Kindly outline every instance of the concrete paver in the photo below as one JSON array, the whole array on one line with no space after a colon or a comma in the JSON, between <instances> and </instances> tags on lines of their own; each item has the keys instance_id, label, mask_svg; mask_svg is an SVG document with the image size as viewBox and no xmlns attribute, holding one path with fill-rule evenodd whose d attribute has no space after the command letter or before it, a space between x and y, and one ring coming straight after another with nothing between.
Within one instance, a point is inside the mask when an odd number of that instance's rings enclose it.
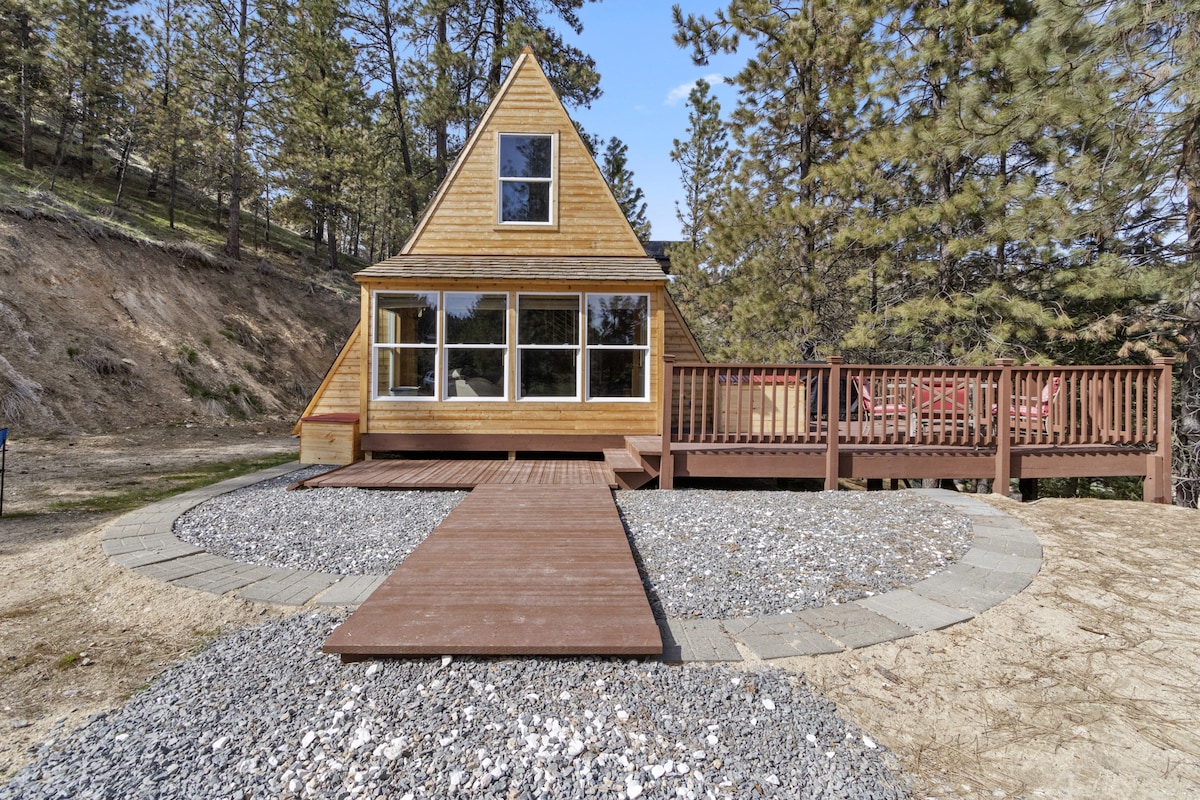
<instances>
[{"instance_id":1,"label":"concrete paver","mask_svg":"<svg viewBox=\"0 0 1200 800\"><path fill-rule=\"evenodd\" d=\"M318 597L316 601L318 605L327 606L356 606L362 603L386 579L386 575L364 575L360 576L345 576Z\"/></svg>"},{"instance_id":2,"label":"concrete paver","mask_svg":"<svg viewBox=\"0 0 1200 800\"><path fill-rule=\"evenodd\" d=\"M842 651L843 647L813 626L794 614L782 615L765 615L725 621L724 628L734 637L762 659L781 658L804 655L815 655Z\"/></svg>"},{"instance_id":3,"label":"concrete paver","mask_svg":"<svg viewBox=\"0 0 1200 800\"><path fill-rule=\"evenodd\" d=\"M884 616L902 626L920 633L941 629L973 618L974 614L921 596L907 589L901 589L862 599L854 602Z\"/></svg>"},{"instance_id":4,"label":"concrete paver","mask_svg":"<svg viewBox=\"0 0 1200 800\"><path fill-rule=\"evenodd\" d=\"M702 619L681 619L675 618L659 622L663 640L663 653L662 660L669 662L720 662L741 661L742 657L737 648L723 630L719 621Z\"/></svg>"},{"instance_id":5,"label":"concrete paver","mask_svg":"<svg viewBox=\"0 0 1200 800\"><path fill-rule=\"evenodd\" d=\"M341 576L328 573L304 571L275 570L271 576L247 586L238 592L238 596L248 600L276 604L303 606L338 582Z\"/></svg>"},{"instance_id":6,"label":"concrete paver","mask_svg":"<svg viewBox=\"0 0 1200 800\"><path fill-rule=\"evenodd\" d=\"M848 648L856 649L913 635L917 632L895 622L882 615L855 603L802 610L798 615L802 620Z\"/></svg>"},{"instance_id":7,"label":"concrete paver","mask_svg":"<svg viewBox=\"0 0 1200 800\"><path fill-rule=\"evenodd\" d=\"M960 561L945 570L911 586L841 605L805 610L798 614L764 615L729 620L671 619L660 621L666 661L741 661L737 642L761 659L820 654L862 647L946 627L972 618L1026 588L1040 569L1043 550L1033 532L1006 513L968 495L935 489L917 491L964 513L972 520L974 538L971 549ZM220 494L293 472L301 466L294 462L176 496L128 514L111 523L102 535L102 549L111 559L142 574L180 586L221 594L233 592L247 600L288 605L357 606L377 588L385 576L359 575L347 576L243 564L210 554L173 536L174 520L194 506Z\"/></svg>"}]
</instances>

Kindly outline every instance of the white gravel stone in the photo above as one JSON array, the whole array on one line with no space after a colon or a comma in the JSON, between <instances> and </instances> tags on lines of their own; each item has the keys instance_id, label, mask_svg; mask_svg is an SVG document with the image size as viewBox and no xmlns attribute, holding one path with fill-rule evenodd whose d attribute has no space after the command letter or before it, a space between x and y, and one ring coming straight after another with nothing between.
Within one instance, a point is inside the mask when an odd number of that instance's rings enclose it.
<instances>
[{"instance_id":1,"label":"white gravel stone","mask_svg":"<svg viewBox=\"0 0 1200 800\"><path fill-rule=\"evenodd\" d=\"M0 800L59 798L327 797L434 798L747 797L891 800L910 796L891 753L842 718L796 676L764 666L743 671L720 665L667 666L656 662L609 659L504 659L436 658L344 664L319 648L341 615L310 612L220 637L203 653L168 671L114 713L96 715L85 727L47 742L36 759L0 788ZM662 616L723 618L776 613L851 600L912 583L950 564L967 550L972 532L966 517L922 496L905 492L817 493L679 490L616 493L617 501L654 608ZM297 474L211 499L177 521L177 536L245 563L353 574L389 572L449 513L464 493L333 490L285 491Z\"/></svg>"}]
</instances>

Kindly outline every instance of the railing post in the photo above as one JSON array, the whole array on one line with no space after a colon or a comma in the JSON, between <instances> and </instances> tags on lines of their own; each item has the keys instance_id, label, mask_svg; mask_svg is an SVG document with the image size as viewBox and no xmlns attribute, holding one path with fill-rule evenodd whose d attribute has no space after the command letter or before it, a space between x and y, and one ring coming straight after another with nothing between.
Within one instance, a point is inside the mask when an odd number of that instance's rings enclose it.
<instances>
[{"instance_id":1,"label":"railing post","mask_svg":"<svg viewBox=\"0 0 1200 800\"><path fill-rule=\"evenodd\" d=\"M1154 364L1159 367L1157 399L1157 449L1148 467L1143 489L1143 501L1165 504L1173 503L1172 452L1173 433L1172 426L1172 370L1175 359L1168 357L1154 359Z\"/></svg>"},{"instance_id":2,"label":"railing post","mask_svg":"<svg viewBox=\"0 0 1200 800\"><path fill-rule=\"evenodd\" d=\"M1015 360L1009 358L997 358L994 363L1001 368L997 391L996 410L996 450L995 475L991 492L1008 498L1010 490L1011 470L1011 426L1012 422L1011 407L1014 401L1013 394L1012 369Z\"/></svg>"},{"instance_id":3,"label":"railing post","mask_svg":"<svg viewBox=\"0 0 1200 800\"><path fill-rule=\"evenodd\" d=\"M663 361L661 394L662 398L661 416L661 450L659 472L659 489L673 489L673 477L672 430L673 394L673 376L675 356L671 354L664 354Z\"/></svg>"},{"instance_id":4,"label":"railing post","mask_svg":"<svg viewBox=\"0 0 1200 800\"><path fill-rule=\"evenodd\" d=\"M844 359L840 356L831 356L826 359L830 367L829 371L827 397L825 399L827 422L825 478L824 490L833 491L838 490L839 460L841 373L841 365Z\"/></svg>"}]
</instances>

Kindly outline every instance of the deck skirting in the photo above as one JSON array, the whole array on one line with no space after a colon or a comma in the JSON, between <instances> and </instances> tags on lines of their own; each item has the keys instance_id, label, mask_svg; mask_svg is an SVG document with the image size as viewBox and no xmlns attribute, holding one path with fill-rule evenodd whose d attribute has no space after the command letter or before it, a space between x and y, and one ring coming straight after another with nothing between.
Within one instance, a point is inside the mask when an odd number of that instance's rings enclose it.
<instances>
[{"instance_id":1,"label":"deck skirting","mask_svg":"<svg viewBox=\"0 0 1200 800\"><path fill-rule=\"evenodd\" d=\"M837 479L923 479L930 478L991 479L997 474L998 448L841 445L837 452ZM744 445L716 447L673 445L674 476L685 478L712 478L741 476L751 478L822 478L826 476L827 450L825 446L813 445L786 448L768 445ZM1014 479L1056 477L1066 475L1097 477L1151 474L1155 451L1143 448L1095 445L1091 446L1015 446L1008 450L1009 474Z\"/></svg>"}]
</instances>

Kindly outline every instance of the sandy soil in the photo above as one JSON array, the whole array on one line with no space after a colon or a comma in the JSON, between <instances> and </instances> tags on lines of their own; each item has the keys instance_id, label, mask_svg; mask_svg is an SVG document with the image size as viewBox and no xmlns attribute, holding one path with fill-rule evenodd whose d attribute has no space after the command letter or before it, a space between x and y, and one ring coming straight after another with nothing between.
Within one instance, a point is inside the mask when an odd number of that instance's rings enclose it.
<instances>
[{"instance_id":1,"label":"sandy soil","mask_svg":"<svg viewBox=\"0 0 1200 800\"><path fill-rule=\"evenodd\" d=\"M987 500L1033 528L1043 545L1044 567L1027 590L972 620L948 629L854 652L788 661L848 715L900 756L905 768L919 780L918 797L1200 798L1200 603L1200 511L1119 501L1046 499L1027 505L990 496Z\"/></svg>"},{"instance_id":2,"label":"sandy soil","mask_svg":"<svg viewBox=\"0 0 1200 800\"><path fill-rule=\"evenodd\" d=\"M295 452L298 442L278 428L262 424L134 429L108 435L9 440L3 517L0 521L0 780L28 760L37 744L59 731L81 726L91 714L116 707L165 666L188 656L224 627L247 623L285 610L174 587L143 577L112 562L101 552L100 533L116 515L47 512L49 502L123 490L185 467L278 452Z\"/></svg>"},{"instance_id":3,"label":"sandy soil","mask_svg":"<svg viewBox=\"0 0 1200 800\"><path fill-rule=\"evenodd\" d=\"M916 783L917 797L1200 798L1200 644L1194 621L1200 618L1199 511L1134 503L1088 500L1044 500L1028 505L987 498L1033 528L1044 546L1044 567L1028 590L965 624L900 641L839 655L771 662L800 672L879 742L895 751ZM45 513L47 501L124 486L200 460L219 461L255 454L295 450L296 443L281 430L250 426L132 430L115 435L11 442L5 510L19 516L0 519L0 777L31 758L30 747L104 709L114 708L164 666L186 657L221 628L284 614L285 610L163 585L118 567L101 554L98 534L109 517Z\"/></svg>"}]
</instances>

